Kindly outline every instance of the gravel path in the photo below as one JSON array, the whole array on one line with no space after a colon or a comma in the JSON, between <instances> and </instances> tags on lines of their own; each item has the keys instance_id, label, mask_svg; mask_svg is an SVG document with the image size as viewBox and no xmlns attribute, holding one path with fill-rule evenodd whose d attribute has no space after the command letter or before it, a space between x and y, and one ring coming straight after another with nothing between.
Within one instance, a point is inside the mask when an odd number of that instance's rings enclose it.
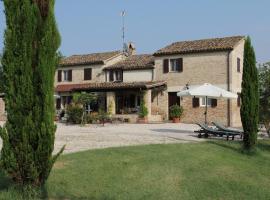
<instances>
[{"instance_id":1,"label":"gravel path","mask_svg":"<svg viewBox=\"0 0 270 200\"><path fill-rule=\"evenodd\" d=\"M183 124L177 124L166 123L162 124L106 124L105 127L98 125L91 125L83 127L77 126L67 126L59 123L56 135L55 151L59 150L66 143L66 148L64 153L68 153L81 151L89 149L96 149L112 147L129 146L147 144L159 144L178 143L182 143L202 141L203 140L197 138L193 131L199 128L195 125Z\"/></svg>"},{"instance_id":2,"label":"gravel path","mask_svg":"<svg viewBox=\"0 0 270 200\"><path fill-rule=\"evenodd\" d=\"M157 144L180 143L203 141L203 139L198 139L193 131L199 128L195 125L187 124L181 124L163 123L161 124L107 124L103 127L102 125L88 125L83 127L75 125L57 124L57 128L55 145L55 154L63 145L67 145L66 146L64 153L69 153L87 150L92 149L96 149L112 147L129 146L147 144ZM1 141L0 148L1 148L2 143Z\"/></svg>"}]
</instances>

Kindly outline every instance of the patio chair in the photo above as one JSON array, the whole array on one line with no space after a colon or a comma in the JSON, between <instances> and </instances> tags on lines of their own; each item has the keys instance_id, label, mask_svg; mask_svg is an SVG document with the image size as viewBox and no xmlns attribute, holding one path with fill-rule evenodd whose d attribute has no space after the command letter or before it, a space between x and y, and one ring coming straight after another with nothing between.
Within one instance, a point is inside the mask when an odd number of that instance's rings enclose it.
<instances>
[{"instance_id":1,"label":"patio chair","mask_svg":"<svg viewBox=\"0 0 270 200\"><path fill-rule=\"evenodd\" d=\"M207 138L210 135L212 135L220 137L226 136L227 140L229 140L229 137L232 137L232 140L234 140L234 137L239 134L231 132L216 130L218 129L214 129L210 127L205 124L199 123L197 123L198 127L199 125L201 129L197 131L193 131L196 133L198 133L198 137L201 138L203 136Z\"/></svg>"},{"instance_id":2,"label":"patio chair","mask_svg":"<svg viewBox=\"0 0 270 200\"><path fill-rule=\"evenodd\" d=\"M221 124L217 122L212 122L213 125L216 126L217 129L221 131L223 131L235 133L235 134L240 135L241 140L243 137L243 133L245 133L241 130L239 130L227 128Z\"/></svg>"}]
</instances>

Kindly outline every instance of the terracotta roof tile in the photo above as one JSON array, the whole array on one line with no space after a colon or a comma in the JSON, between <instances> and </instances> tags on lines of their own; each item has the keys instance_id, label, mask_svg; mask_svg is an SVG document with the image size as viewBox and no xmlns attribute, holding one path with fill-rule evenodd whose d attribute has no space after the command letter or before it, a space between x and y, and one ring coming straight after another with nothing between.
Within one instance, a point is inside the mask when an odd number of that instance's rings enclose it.
<instances>
[{"instance_id":1,"label":"terracotta roof tile","mask_svg":"<svg viewBox=\"0 0 270 200\"><path fill-rule=\"evenodd\" d=\"M161 49L154 53L155 56L166 55L177 54L194 53L199 52L218 51L229 50L233 50L234 46L241 40L245 38L244 36L234 36L230 37L218 38L208 39L196 40L192 41L188 41L176 42L166 47Z\"/></svg>"},{"instance_id":2,"label":"terracotta roof tile","mask_svg":"<svg viewBox=\"0 0 270 200\"><path fill-rule=\"evenodd\" d=\"M145 69L154 68L154 56L147 54L143 54L139 55L132 55L127 58L126 59L115 64L107 67L106 66L105 70L108 69L117 69L128 70L141 69Z\"/></svg>"},{"instance_id":3,"label":"terracotta roof tile","mask_svg":"<svg viewBox=\"0 0 270 200\"><path fill-rule=\"evenodd\" d=\"M67 92L85 90L104 90L123 89L150 89L155 87L164 86L166 85L166 81L152 81L150 82L106 82L98 83L78 84L71 84L59 85L55 88L56 92Z\"/></svg>"},{"instance_id":4,"label":"terracotta roof tile","mask_svg":"<svg viewBox=\"0 0 270 200\"><path fill-rule=\"evenodd\" d=\"M81 55L74 55L69 57L63 58L60 62L60 66L66 66L83 65L100 64L104 64L104 61L113 57L121 54L121 52L119 51L113 51L111 52L96 53Z\"/></svg>"}]
</instances>

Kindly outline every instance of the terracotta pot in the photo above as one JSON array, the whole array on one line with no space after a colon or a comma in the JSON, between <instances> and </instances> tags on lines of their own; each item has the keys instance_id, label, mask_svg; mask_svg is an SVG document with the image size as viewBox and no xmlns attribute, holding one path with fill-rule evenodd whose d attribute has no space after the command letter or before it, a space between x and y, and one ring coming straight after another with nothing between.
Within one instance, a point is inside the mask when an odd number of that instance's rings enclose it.
<instances>
[{"instance_id":1,"label":"terracotta pot","mask_svg":"<svg viewBox=\"0 0 270 200\"><path fill-rule=\"evenodd\" d=\"M145 118L138 118L137 123L143 124L148 123L148 121L147 117L143 117Z\"/></svg>"},{"instance_id":2,"label":"terracotta pot","mask_svg":"<svg viewBox=\"0 0 270 200\"><path fill-rule=\"evenodd\" d=\"M173 118L173 123L180 123L180 118Z\"/></svg>"}]
</instances>

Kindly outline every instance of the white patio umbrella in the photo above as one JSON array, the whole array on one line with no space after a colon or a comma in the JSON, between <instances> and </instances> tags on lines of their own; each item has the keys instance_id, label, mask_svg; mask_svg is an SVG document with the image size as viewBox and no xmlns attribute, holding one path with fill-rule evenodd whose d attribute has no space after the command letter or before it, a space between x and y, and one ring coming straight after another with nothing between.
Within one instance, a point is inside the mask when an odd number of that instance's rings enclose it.
<instances>
[{"instance_id":1,"label":"white patio umbrella","mask_svg":"<svg viewBox=\"0 0 270 200\"><path fill-rule=\"evenodd\" d=\"M54 98L57 99L61 98L60 97L60 95L58 95L54 94Z\"/></svg>"},{"instance_id":2,"label":"white patio umbrella","mask_svg":"<svg viewBox=\"0 0 270 200\"><path fill-rule=\"evenodd\" d=\"M233 99L238 97L237 94L227 91L221 88L220 88L208 83L206 83L202 85L194 88L184 90L177 93L177 96L183 97L185 96L200 97L204 97L206 98L205 115L205 123L207 123L207 106L208 98L218 98Z\"/></svg>"}]
</instances>

